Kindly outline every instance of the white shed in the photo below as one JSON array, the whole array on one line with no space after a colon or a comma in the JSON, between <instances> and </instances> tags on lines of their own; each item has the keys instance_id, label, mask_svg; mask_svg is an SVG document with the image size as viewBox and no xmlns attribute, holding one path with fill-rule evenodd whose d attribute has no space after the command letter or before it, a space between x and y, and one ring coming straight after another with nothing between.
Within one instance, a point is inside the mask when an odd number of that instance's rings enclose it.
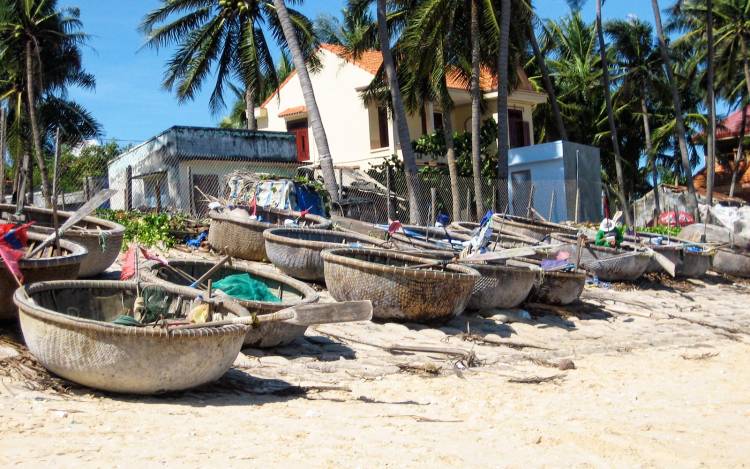
<instances>
[{"instance_id":1,"label":"white shed","mask_svg":"<svg viewBox=\"0 0 750 469\"><path fill-rule=\"evenodd\" d=\"M518 215L526 216L530 197L533 192L533 207L538 213L554 222L576 219L576 194L579 193L578 220L596 222L602 218L602 191L600 153L598 148L566 141L556 141L532 146L511 148L509 152L509 173L508 188L510 200L509 212Z\"/></svg>"}]
</instances>

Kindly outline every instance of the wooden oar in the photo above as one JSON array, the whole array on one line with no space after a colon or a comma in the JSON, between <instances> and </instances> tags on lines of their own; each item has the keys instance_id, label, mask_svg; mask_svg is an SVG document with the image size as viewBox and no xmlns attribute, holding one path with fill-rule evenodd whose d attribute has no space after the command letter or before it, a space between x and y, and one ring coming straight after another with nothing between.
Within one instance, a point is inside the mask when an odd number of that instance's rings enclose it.
<instances>
[{"instance_id":1,"label":"wooden oar","mask_svg":"<svg viewBox=\"0 0 750 469\"><path fill-rule=\"evenodd\" d=\"M64 233L74 225L82 220L101 205L112 197L116 191L112 189L104 189L98 193L77 210L71 217L67 219L63 225L59 227L56 233L52 233L41 242L34 250L27 254L26 258L30 258L41 251L48 245L59 237L63 236Z\"/></svg>"},{"instance_id":2,"label":"wooden oar","mask_svg":"<svg viewBox=\"0 0 750 469\"><path fill-rule=\"evenodd\" d=\"M650 248L646 248L646 252L648 252L670 276L674 278L676 275L676 267L674 263L670 261L667 257L660 253Z\"/></svg>"},{"instance_id":3,"label":"wooden oar","mask_svg":"<svg viewBox=\"0 0 750 469\"><path fill-rule=\"evenodd\" d=\"M469 260L489 261L507 259L515 257L521 257L534 255L538 252L566 246L566 244L557 244L555 245L543 245L505 249L501 251L488 252L474 256L467 257L466 259Z\"/></svg>"},{"instance_id":4,"label":"wooden oar","mask_svg":"<svg viewBox=\"0 0 750 469\"><path fill-rule=\"evenodd\" d=\"M196 288L209 278L225 264L231 260L231 256L226 256L218 262L191 284L189 287Z\"/></svg>"},{"instance_id":5,"label":"wooden oar","mask_svg":"<svg viewBox=\"0 0 750 469\"><path fill-rule=\"evenodd\" d=\"M229 325L247 325L251 326L257 323L274 322L281 322L301 326L307 326L321 324L360 321L366 321L371 319L373 310L371 300L302 305L286 308L274 313L256 316L248 316L198 324L192 324L173 327L169 330L193 329L205 327L219 327Z\"/></svg>"}]
</instances>

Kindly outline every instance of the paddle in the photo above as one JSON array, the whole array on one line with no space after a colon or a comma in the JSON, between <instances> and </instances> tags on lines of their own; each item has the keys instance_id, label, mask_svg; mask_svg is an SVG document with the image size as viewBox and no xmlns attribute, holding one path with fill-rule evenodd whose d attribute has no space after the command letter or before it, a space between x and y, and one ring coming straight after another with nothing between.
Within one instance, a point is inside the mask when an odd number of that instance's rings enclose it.
<instances>
[{"instance_id":1,"label":"paddle","mask_svg":"<svg viewBox=\"0 0 750 469\"><path fill-rule=\"evenodd\" d=\"M676 267L674 263L670 261L667 257L660 253L648 247L646 250L668 274L674 278L676 275Z\"/></svg>"},{"instance_id":2,"label":"paddle","mask_svg":"<svg viewBox=\"0 0 750 469\"><path fill-rule=\"evenodd\" d=\"M193 329L207 327L219 327L229 325L246 325L251 326L258 323L275 322L283 322L299 326L356 321L366 321L372 319L372 303L368 300L356 301L302 305L286 308L274 313L256 316L248 316L197 324L181 325L169 329L172 330Z\"/></svg>"},{"instance_id":3,"label":"paddle","mask_svg":"<svg viewBox=\"0 0 750 469\"><path fill-rule=\"evenodd\" d=\"M200 285L218 270L226 263L231 261L231 256L226 256L223 258L206 272L191 284L189 287L196 288Z\"/></svg>"},{"instance_id":4,"label":"paddle","mask_svg":"<svg viewBox=\"0 0 750 469\"><path fill-rule=\"evenodd\" d=\"M62 235L74 225L83 219L114 195L116 191L112 189L104 189L98 193L83 205L58 228L57 232L51 234L42 241L36 248L26 255L26 258L31 258L35 255L40 252L48 245Z\"/></svg>"},{"instance_id":5,"label":"paddle","mask_svg":"<svg viewBox=\"0 0 750 469\"><path fill-rule=\"evenodd\" d=\"M488 261L506 259L517 257L531 256L538 252L566 246L566 244L558 244L554 245L534 246L507 249L500 251L488 252L474 256L467 257L466 260L471 260Z\"/></svg>"}]
</instances>

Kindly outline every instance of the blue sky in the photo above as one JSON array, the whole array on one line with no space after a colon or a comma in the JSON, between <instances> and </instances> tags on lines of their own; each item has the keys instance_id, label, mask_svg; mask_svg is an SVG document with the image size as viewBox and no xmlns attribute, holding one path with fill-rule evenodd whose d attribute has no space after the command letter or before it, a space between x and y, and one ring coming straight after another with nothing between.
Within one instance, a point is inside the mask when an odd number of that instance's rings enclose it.
<instances>
[{"instance_id":1,"label":"blue sky","mask_svg":"<svg viewBox=\"0 0 750 469\"><path fill-rule=\"evenodd\" d=\"M161 2L154 0L104 1L100 0L60 0L60 6L76 6L80 8L85 31L92 36L88 46L84 51L84 66L97 77L96 91L71 90L71 96L90 110L103 126L103 140L117 139L121 144L138 143L173 125L189 125L208 126L215 125L222 116L211 116L207 106L211 87L207 85L195 101L179 105L174 96L161 87L164 64L172 51L141 49L145 38L136 30L144 14L157 6ZM605 3L603 13L605 18L624 18L631 14L652 21L650 2L643 0L610 0ZM321 13L339 14L346 0L307 0L300 10L313 19ZM544 18L555 18L565 15L569 11L565 0L536 0L535 4L539 15ZM594 0L589 0L584 7L584 15L589 21L594 18ZM662 8L668 4L662 1Z\"/></svg>"}]
</instances>

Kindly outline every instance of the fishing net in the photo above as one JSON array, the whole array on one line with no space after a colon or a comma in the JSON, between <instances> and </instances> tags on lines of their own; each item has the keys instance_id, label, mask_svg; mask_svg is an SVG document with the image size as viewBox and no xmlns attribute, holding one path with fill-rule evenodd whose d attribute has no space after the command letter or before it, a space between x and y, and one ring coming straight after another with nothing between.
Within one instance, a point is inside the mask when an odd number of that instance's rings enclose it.
<instances>
[{"instance_id":1,"label":"fishing net","mask_svg":"<svg viewBox=\"0 0 750 469\"><path fill-rule=\"evenodd\" d=\"M265 283L252 277L246 273L230 275L213 283L214 288L220 290L230 296L241 300L250 301L279 302L282 301L275 295L274 295Z\"/></svg>"},{"instance_id":2,"label":"fishing net","mask_svg":"<svg viewBox=\"0 0 750 469\"><path fill-rule=\"evenodd\" d=\"M178 294L171 293L158 286L149 285L142 288L140 297L136 298L133 303L132 316L129 314L120 315L112 322L119 325L136 326L141 326L155 322L161 319L173 319L185 316L185 310L189 309L191 301L184 302L182 298Z\"/></svg>"}]
</instances>

